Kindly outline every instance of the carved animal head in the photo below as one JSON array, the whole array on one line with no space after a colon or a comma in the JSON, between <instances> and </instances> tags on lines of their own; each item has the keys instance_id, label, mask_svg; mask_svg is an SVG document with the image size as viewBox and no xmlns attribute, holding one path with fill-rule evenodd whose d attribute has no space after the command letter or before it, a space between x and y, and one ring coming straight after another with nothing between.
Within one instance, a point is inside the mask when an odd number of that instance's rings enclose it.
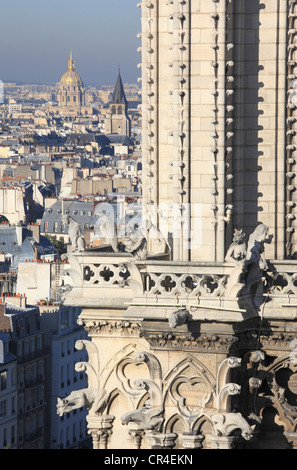
<instances>
[{"instance_id":1,"label":"carved animal head","mask_svg":"<svg viewBox=\"0 0 297 470\"><path fill-rule=\"evenodd\" d=\"M188 321L190 316L188 311L186 310L182 310L174 312L169 316L168 322L169 320L169 325L171 328L175 328L179 326L184 325Z\"/></svg>"},{"instance_id":2,"label":"carved animal head","mask_svg":"<svg viewBox=\"0 0 297 470\"><path fill-rule=\"evenodd\" d=\"M245 237L245 233L241 230L243 229L238 230L236 229L234 230L233 241L235 242L239 242L243 240L244 240Z\"/></svg>"},{"instance_id":3,"label":"carved animal head","mask_svg":"<svg viewBox=\"0 0 297 470\"><path fill-rule=\"evenodd\" d=\"M63 416L64 412L65 413L68 403L66 399L62 399L58 397L57 400L57 413L59 416Z\"/></svg>"}]
</instances>

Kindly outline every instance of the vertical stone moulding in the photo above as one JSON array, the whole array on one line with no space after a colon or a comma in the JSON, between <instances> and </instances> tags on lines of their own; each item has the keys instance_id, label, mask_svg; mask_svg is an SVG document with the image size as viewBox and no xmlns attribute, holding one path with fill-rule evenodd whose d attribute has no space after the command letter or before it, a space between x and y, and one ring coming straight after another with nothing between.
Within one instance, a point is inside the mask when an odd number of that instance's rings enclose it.
<instances>
[{"instance_id":1,"label":"vertical stone moulding","mask_svg":"<svg viewBox=\"0 0 297 470\"><path fill-rule=\"evenodd\" d=\"M157 83L158 71L157 52L158 30L157 22L158 12L158 0L144 1L139 5L142 9L142 45L141 49L142 55L142 80L143 102L142 109L143 131L143 162L144 166L143 177L143 185L144 189L143 196L144 218L148 216L155 218L155 214L151 212L153 207L155 207L158 201L158 188L157 127Z\"/></svg>"},{"instance_id":2,"label":"vertical stone moulding","mask_svg":"<svg viewBox=\"0 0 297 470\"><path fill-rule=\"evenodd\" d=\"M294 181L296 176L294 172L296 151L295 127L296 117L296 106L297 102L296 98L297 80L297 66L296 55L297 43L296 16L296 0L288 0L288 13L287 54L287 89L288 97L287 110L286 133L286 214L285 226L286 228L286 254L287 258L291 258L295 250L294 243L294 231L295 233L294 222L295 218L293 211L295 206L294 195L296 189Z\"/></svg>"},{"instance_id":3,"label":"vertical stone moulding","mask_svg":"<svg viewBox=\"0 0 297 470\"><path fill-rule=\"evenodd\" d=\"M213 42L212 46L213 52L213 59L211 64L213 68L213 87L211 91L211 94L213 98L212 113L213 116L212 121L212 129L213 129L211 150L213 163L213 187L212 191L213 199L212 212L213 210L215 238L214 242L215 248L215 260L216 258L217 232L218 218L218 202L217 198L218 194L218 160L217 162L218 154L218 142L217 138L219 117L218 116L219 111L218 106L218 47L218 25L219 17L217 13L217 0L211 0L211 24L213 28L212 32Z\"/></svg>"},{"instance_id":4,"label":"vertical stone moulding","mask_svg":"<svg viewBox=\"0 0 297 470\"><path fill-rule=\"evenodd\" d=\"M173 135L174 146L173 155L173 199L175 220L174 221L175 227L178 227L177 234L174 241L174 259L179 260L190 260L189 252L190 226L189 218L185 219L184 203L188 208L190 203L189 192L190 152L190 75L189 71L190 65L190 0L173 0L173 61L172 65L173 71L173 118L174 122Z\"/></svg>"},{"instance_id":5,"label":"vertical stone moulding","mask_svg":"<svg viewBox=\"0 0 297 470\"><path fill-rule=\"evenodd\" d=\"M233 179L234 135L234 87L235 83L234 68L234 0L226 0L226 42L225 59L226 63L225 68L226 76L225 80L226 94L225 121L226 149L225 147L225 176L226 180L225 209L226 237L226 245L229 246L232 241L233 231L232 216L234 200L233 199Z\"/></svg>"},{"instance_id":6,"label":"vertical stone moulding","mask_svg":"<svg viewBox=\"0 0 297 470\"><path fill-rule=\"evenodd\" d=\"M215 251L214 256L216 261L223 262L225 255L225 163L226 131L225 113L226 87L226 0L211 0L212 8L212 12L211 16L213 27L213 34L214 40L213 44L214 58L212 65L214 69L214 84L212 92L214 99L214 106L213 110L214 114L214 130L212 135L213 141L213 146L212 150L214 170L214 183L213 194L214 198L213 205L214 213Z\"/></svg>"}]
</instances>

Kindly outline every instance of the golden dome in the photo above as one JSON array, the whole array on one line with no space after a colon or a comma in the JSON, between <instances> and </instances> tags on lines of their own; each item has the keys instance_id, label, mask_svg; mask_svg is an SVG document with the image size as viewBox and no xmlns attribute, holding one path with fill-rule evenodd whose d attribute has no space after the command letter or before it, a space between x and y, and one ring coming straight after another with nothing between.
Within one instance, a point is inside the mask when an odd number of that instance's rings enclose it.
<instances>
[{"instance_id":1,"label":"golden dome","mask_svg":"<svg viewBox=\"0 0 297 470\"><path fill-rule=\"evenodd\" d=\"M65 85L78 85L82 86L83 84L82 80L80 76L76 71L75 73L75 65L72 56L72 52L70 55L70 59L68 62L68 71L63 75L61 79L60 84Z\"/></svg>"}]
</instances>

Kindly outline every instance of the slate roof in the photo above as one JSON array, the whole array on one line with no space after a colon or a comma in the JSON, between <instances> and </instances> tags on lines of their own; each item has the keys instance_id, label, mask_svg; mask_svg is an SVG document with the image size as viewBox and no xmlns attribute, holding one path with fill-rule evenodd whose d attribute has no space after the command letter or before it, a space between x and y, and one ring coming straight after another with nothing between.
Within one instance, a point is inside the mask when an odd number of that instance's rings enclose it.
<instances>
[{"instance_id":1,"label":"slate roof","mask_svg":"<svg viewBox=\"0 0 297 470\"><path fill-rule=\"evenodd\" d=\"M79 146L83 146L88 144L92 142L97 142L100 147L105 147L112 144L126 145L128 146L132 143L127 135L111 134L105 134L107 135L99 134L72 134L67 137L66 145Z\"/></svg>"},{"instance_id":2,"label":"slate roof","mask_svg":"<svg viewBox=\"0 0 297 470\"><path fill-rule=\"evenodd\" d=\"M0 252L3 252L5 255L12 254L11 263L12 268L17 268L19 262L23 262L28 259L35 259L35 246L37 247L39 256L57 254L56 248L44 237L40 235L40 240L39 242L33 237L31 232L24 227L22 227L22 238L19 245L16 229L17 231L17 227L4 225L0 227Z\"/></svg>"},{"instance_id":3,"label":"slate roof","mask_svg":"<svg viewBox=\"0 0 297 470\"><path fill-rule=\"evenodd\" d=\"M81 201L63 201L64 209L64 214L67 213L77 222L80 224L83 232L86 224L90 227L92 227L98 218L93 216L93 202ZM41 221L41 225L40 229L42 233L52 233L62 234L60 233L68 234L68 225L66 225L64 233L62 230L62 224L61 220L62 216L62 202L60 199L49 208L45 210L43 217ZM54 223L57 222L57 228L55 232L54 228ZM47 231L45 229L47 223Z\"/></svg>"},{"instance_id":4,"label":"slate roof","mask_svg":"<svg viewBox=\"0 0 297 470\"><path fill-rule=\"evenodd\" d=\"M120 145L124 145L128 146L132 143L127 135L113 134L108 134L106 136L111 144L116 145L116 144Z\"/></svg>"}]
</instances>

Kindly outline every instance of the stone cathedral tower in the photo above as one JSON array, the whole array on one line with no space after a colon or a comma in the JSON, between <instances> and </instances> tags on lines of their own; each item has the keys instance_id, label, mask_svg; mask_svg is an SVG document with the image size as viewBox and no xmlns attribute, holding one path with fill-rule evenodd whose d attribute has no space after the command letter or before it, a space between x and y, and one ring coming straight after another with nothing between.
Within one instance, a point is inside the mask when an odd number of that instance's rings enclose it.
<instances>
[{"instance_id":1,"label":"stone cathedral tower","mask_svg":"<svg viewBox=\"0 0 297 470\"><path fill-rule=\"evenodd\" d=\"M296 251L295 223L293 205L296 199L294 189L294 105L289 103L288 87L295 78L294 71L295 65L294 2L280 1L197 1L149 2L142 6L142 43L143 131L144 173L146 192L144 202L147 212L156 206L162 227L162 209L170 212L168 232L173 236L173 255L176 260L224 261L226 247L230 244L234 228L240 228L250 234L259 221L268 224L274 241L267 249L271 257L281 259L291 258Z\"/></svg>"},{"instance_id":2,"label":"stone cathedral tower","mask_svg":"<svg viewBox=\"0 0 297 470\"><path fill-rule=\"evenodd\" d=\"M128 104L125 93L120 72L119 69L116 83L111 101L109 105L109 111L105 120L105 134L117 134L131 136L131 123L130 119L128 115Z\"/></svg>"},{"instance_id":3,"label":"stone cathedral tower","mask_svg":"<svg viewBox=\"0 0 297 470\"><path fill-rule=\"evenodd\" d=\"M142 10L142 39L143 197L144 229L141 234L128 228L124 252L118 250L115 224L104 213L105 245L95 251L80 251L73 242L73 252L67 255L70 265L65 270L65 304L82 306L80 321L92 340L79 342L76 347L88 349L89 362L77 364L76 369L88 373L89 389L59 399L58 410L61 415L85 404L89 409L88 424L95 449L132 448L136 449L261 448L297 448L297 352L296 167L296 113L295 84L297 76L297 0L144 0L138 5Z\"/></svg>"}]
</instances>

